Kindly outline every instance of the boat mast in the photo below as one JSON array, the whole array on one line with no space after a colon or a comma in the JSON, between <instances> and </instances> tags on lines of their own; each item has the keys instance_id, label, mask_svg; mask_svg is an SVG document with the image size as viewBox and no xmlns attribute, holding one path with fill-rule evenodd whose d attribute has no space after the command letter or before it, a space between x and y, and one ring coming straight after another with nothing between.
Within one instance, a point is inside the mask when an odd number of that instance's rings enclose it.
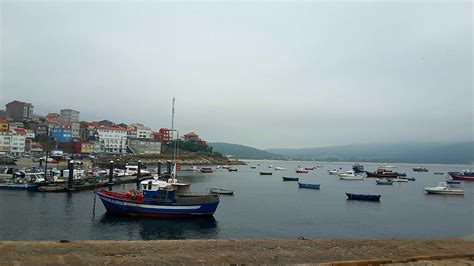
<instances>
[{"instance_id":1,"label":"boat mast","mask_svg":"<svg viewBox=\"0 0 474 266\"><path fill-rule=\"evenodd\" d=\"M175 140L174 135L174 124L175 106L175 98L173 95L172 104L172 120L171 131L173 138L174 143L173 159L174 163L173 170L174 174L173 178L176 178L176 161L177 157L178 139L178 134Z\"/></svg>"}]
</instances>

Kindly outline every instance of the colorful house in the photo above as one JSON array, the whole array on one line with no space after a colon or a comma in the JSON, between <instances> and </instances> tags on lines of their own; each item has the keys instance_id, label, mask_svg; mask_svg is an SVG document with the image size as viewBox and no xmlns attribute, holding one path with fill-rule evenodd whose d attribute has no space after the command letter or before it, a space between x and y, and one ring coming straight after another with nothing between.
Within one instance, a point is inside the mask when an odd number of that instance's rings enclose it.
<instances>
[{"instance_id":1,"label":"colorful house","mask_svg":"<svg viewBox=\"0 0 474 266\"><path fill-rule=\"evenodd\" d=\"M70 128L66 127L58 126L56 125L50 129L50 134L53 140L57 142L70 142L73 140L72 135L72 131Z\"/></svg>"},{"instance_id":2,"label":"colorful house","mask_svg":"<svg viewBox=\"0 0 474 266\"><path fill-rule=\"evenodd\" d=\"M0 120L0 132L8 132L9 130L9 124L7 120Z\"/></svg>"}]
</instances>

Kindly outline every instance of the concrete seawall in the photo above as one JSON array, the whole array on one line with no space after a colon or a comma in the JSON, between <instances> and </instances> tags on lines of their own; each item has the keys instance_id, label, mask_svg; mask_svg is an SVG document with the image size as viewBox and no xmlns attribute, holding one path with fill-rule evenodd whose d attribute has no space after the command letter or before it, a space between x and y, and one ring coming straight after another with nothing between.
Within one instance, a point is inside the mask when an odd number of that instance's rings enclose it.
<instances>
[{"instance_id":1,"label":"concrete seawall","mask_svg":"<svg viewBox=\"0 0 474 266\"><path fill-rule=\"evenodd\" d=\"M474 265L474 242L456 239L414 240L307 240L302 240L174 240L152 241L0 241L0 265L56 265L60 264L77 265L92 264L96 265L117 264L133 264L138 265L162 263L179 264L229 264L233 263L244 264L297 264L343 262L338 265L363 265L387 263L407 263L415 261L436 261L446 265L446 261L438 261L441 259L466 265Z\"/></svg>"}]
</instances>

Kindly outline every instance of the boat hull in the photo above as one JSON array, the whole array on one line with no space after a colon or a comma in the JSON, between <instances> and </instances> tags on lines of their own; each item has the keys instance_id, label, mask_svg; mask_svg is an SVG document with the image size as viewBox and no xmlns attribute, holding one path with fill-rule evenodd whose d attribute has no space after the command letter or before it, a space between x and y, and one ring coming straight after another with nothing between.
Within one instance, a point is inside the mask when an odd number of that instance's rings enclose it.
<instances>
[{"instance_id":1,"label":"boat hull","mask_svg":"<svg viewBox=\"0 0 474 266\"><path fill-rule=\"evenodd\" d=\"M341 175L340 173L339 178L339 179L344 180L363 180L366 178L363 176L351 176Z\"/></svg>"},{"instance_id":2,"label":"boat hull","mask_svg":"<svg viewBox=\"0 0 474 266\"><path fill-rule=\"evenodd\" d=\"M283 181L298 181L299 179L300 178L290 177L282 177Z\"/></svg>"},{"instance_id":3,"label":"boat hull","mask_svg":"<svg viewBox=\"0 0 474 266\"><path fill-rule=\"evenodd\" d=\"M111 197L104 194L99 191L97 193L107 211L112 213L125 215L145 217L168 218L190 218L197 217L212 216L215 212L219 203L219 201L207 203L193 204L175 204L171 203L161 204L150 204L134 201Z\"/></svg>"},{"instance_id":4,"label":"boat hull","mask_svg":"<svg viewBox=\"0 0 474 266\"><path fill-rule=\"evenodd\" d=\"M372 195L358 194L346 193L348 200L352 200L369 201L374 201L379 202L381 197L381 195Z\"/></svg>"},{"instance_id":5,"label":"boat hull","mask_svg":"<svg viewBox=\"0 0 474 266\"><path fill-rule=\"evenodd\" d=\"M312 184L298 183L299 188L315 189L319 190L320 188L320 184Z\"/></svg>"},{"instance_id":6,"label":"boat hull","mask_svg":"<svg viewBox=\"0 0 474 266\"><path fill-rule=\"evenodd\" d=\"M377 179L376 184L379 185L393 185L393 182L389 181L378 181Z\"/></svg>"},{"instance_id":7,"label":"boat hull","mask_svg":"<svg viewBox=\"0 0 474 266\"><path fill-rule=\"evenodd\" d=\"M0 187L0 189L9 190L23 190L34 191L38 191L38 189L39 185L35 184L1 184Z\"/></svg>"},{"instance_id":8,"label":"boat hull","mask_svg":"<svg viewBox=\"0 0 474 266\"><path fill-rule=\"evenodd\" d=\"M464 195L464 192L462 191L444 191L438 190L426 189L424 190L428 193L426 194L431 194L448 195Z\"/></svg>"},{"instance_id":9,"label":"boat hull","mask_svg":"<svg viewBox=\"0 0 474 266\"><path fill-rule=\"evenodd\" d=\"M469 181L474 181L474 177L466 176L462 175L450 174L452 178L452 179L456 180Z\"/></svg>"}]
</instances>

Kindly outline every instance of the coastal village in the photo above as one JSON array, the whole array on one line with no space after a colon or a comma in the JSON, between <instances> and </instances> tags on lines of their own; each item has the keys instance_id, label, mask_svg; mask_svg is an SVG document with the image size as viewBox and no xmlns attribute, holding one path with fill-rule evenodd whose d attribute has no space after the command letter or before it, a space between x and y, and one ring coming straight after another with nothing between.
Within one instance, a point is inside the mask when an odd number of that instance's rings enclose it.
<instances>
[{"instance_id":1,"label":"coastal village","mask_svg":"<svg viewBox=\"0 0 474 266\"><path fill-rule=\"evenodd\" d=\"M16 158L24 156L35 158L43 157L46 153L50 156L56 156L64 154L76 155L82 158L87 158L98 155L117 155L121 154L140 155L159 155L166 152L166 148L173 140L172 130L166 127L155 130L140 123L127 124L123 123L116 123L108 120L94 121L84 121L80 119L80 111L69 109L62 109L57 112L45 114L34 114L34 104L15 100L5 105L5 110L0 110L0 154ZM208 149L206 141L202 140L194 131L180 136L180 141L193 145L195 150Z\"/></svg>"}]
</instances>

